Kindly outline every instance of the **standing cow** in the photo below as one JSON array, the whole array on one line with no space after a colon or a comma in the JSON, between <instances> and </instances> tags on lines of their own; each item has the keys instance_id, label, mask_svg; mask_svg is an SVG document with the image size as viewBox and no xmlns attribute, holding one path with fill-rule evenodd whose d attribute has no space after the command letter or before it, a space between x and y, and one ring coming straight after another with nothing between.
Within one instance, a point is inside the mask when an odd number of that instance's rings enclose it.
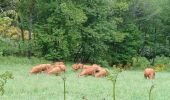
<instances>
[{"instance_id":1,"label":"standing cow","mask_svg":"<svg viewBox=\"0 0 170 100\"><path fill-rule=\"evenodd\" d=\"M154 79L155 77L155 70L152 68L146 68L144 71L144 77L150 79Z\"/></svg>"}]
</instances>

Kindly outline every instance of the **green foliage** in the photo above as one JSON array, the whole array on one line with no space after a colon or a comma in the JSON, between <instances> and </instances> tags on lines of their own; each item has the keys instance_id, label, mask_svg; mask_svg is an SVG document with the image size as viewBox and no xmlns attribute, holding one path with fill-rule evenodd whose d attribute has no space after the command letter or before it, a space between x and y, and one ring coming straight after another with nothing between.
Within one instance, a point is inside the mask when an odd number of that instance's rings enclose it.
<instances>
[{"instance_id":1,"label":"green foliage","mask_svg":"<svg viewBox=\"0 0 170 100\"><path fill-rule=\"evenodd\" d=\"M0 75L0 94L3 95L5 91L4 87L7 82L8 79L13 79L14 78L12 73L7 71L6 72Z\"/></svg>"},{"instance_id":2,"label":"green foliage","mask_svg":"<svg viewBox=\"0 0 170 100\"><path fill-rule=\"evenodd\" d=\"M137 60L138 61L134 61L133 66L135 68L140 68L144 69L148 67L150 64L150 62L146 59L148 58L143 57L139 57L137 58L133 58L133 60Z\"/></svg>"},{"instance_id":3,"label":"green foliage","mask_svg":"<svg viewBox=\"0 0 170 100\"><path fill-rule=\"evenodd\" d=\"M0 56L0 63L4 65L10 65L10 66L14 65L18 65L31 64L33 65L43 63L51 63L51 62L46 60L42 58L38 58L32 57L31 58L25 57L18 57L10 56L4 57ZM3 67L1 68L5 68L7 67Z\"/></svg>"},{"instance_id":4,"label":"green foliage","mask_svg":"<svg viewBox=\"0 0 170 100\"><path fill-rule=\"evenodd\" d=\"M131 63L131 58L137 56L142 56L148 59L153 59L157 56L163 55L170 58L170 34L169 36L170 31L169 18L170 13L169 1L167 0L121 0L61 0L14 0L2 0L1 8L0 21L0 48L0 55L8 56L9 55L26 56L30 56L43 57L49 60L66 60L85 63L98 63L104 66L111 66L118 63L124 64ZM146 64L134 66L138 68L143 68L149 63L146 59L140 58L144 60ZM32 33L32 40L27 41L30 35Z\"/></svg>"},{"instance_id":5,"label":"green foliage","mask_svg":"<svg viewBox=\"0 0 170 100\"><path fill-rule=\"evenodd\" d=\"M122 69L118 69L120 68L116 69L115 68L112 72L111 71L107 77L109 78L107 79L111 81L113 85L113 89L112 93L113 93L112 98L113 100L117 100L115 99L116 97L115 93L116 95L116 90L115 92L116 88L116 83L119 73L122 72Z\"/></svg>"},{"instance_id":6,"label":"green foliage","mask_svg":"<svg viewBox=\"0 0 170 100\"><path fill-rule=\"evenodd\" d=\"M109 73L108 77L107 75L108 80L115 82L119 74L120 73L124 70L123 69L117 68L113 68Z\"/></svg>"},{"instance_id":7,"label":"green foliage","mask_svg":"<svg viewBox=\"0 0 170 100\"><path fill-rule=\"evenodd\" d=\"M170 58L169 57L161 56L156 56L155 60L155 64L163 64L168 65L170 62Z\"/></svg>"},{"instance_id":8,"label":"green foliage","mask_svg":"<svg viewBox=\"0 0 170 100\"><path fill-rule=\"evenodd\" d=\"M106 68L110 67L110 65L108 61L107 60L103 60L99 59L96 61L96 63L101 65L103 67L108 67Z\"/></svg>"},{"instance_id":9,"label":"green foliage","mask_svg":"<svg viewBox=\"0 0 170 100\"><path fill-rule=\"evenodd\" d=\"M169 70L170 68L169 69L170 63L170 58L169 57L161 56L156 56L155 61L155 68L158 72L159 71Z\"/></svg>"},{"instance_id":10,"label":"green foliage","mask_svg":"<svg viewBox=\"0 0 170 100\"><path fill-rule=\"evenodd\" d=\"M72 4L68 3L70 4L65 3L61 3L63 4L60 4L61 8L61 12L62 12L66 19L66 21L69 21L65 23L67 23L66 26L68 26L76 24L80 24L86 22L87 18L85 14L82 9L78 8L77 8L71 3Z\"/></svg>"},{"instance_id":11,"label":"green foliage","mask_svg":"<svg viewBox=\"0 0 170 100\"><path fill-rule=\"evenodd\" d=\"M151 97L152 92L155 86L155 85L152 80L152 84L149 91L149 100L152 100Z\"/></svg>"}]
</instances>

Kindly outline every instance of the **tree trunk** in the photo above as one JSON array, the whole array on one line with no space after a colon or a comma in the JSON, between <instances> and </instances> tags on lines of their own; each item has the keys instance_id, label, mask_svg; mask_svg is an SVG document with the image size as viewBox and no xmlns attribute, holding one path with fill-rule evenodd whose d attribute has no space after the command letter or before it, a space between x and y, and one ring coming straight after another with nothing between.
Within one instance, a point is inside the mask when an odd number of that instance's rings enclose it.
<instances>
[{"instance_id":1,"label":"tree trunk","mask_svg":"<svg viewBox=\"0 0 170 100\"><path fill-rule=\"evenodd\" d=\"M154 35L154 41L155 45L154 46L153 58L151 59L153 59L151 65L154 66L155 64L156 51L157 47L156 49L156 37L157 33L156 35L157 31L156 27L155 26Z\"/></svg>"},{"instance_id":2,"label":"tree trunk","mask_svg":"<svg viewBox=\"0 0 170 100\"><path fill-rule=\"evenodd\" d=\"M29 17L29 40L33 39L32 38L32 12L30 12Z\"/></svg>"},{"instance_id":3,"label":"tree trunk","mask_svg":"<svg viewBox=\"0 0 170 100\"><path fill-rule=\"evenodd\" d=\"M19 15L18 19L19 25L21 32L21 38L23 42L24 40L24 34L23 23L21 17Z\"/></svg>"},{"instance_id":4,"label":"tree trunk","mask_svg":"<svg viewBox=\"0 0 170 100\"><path fill-rule=\"evenodd\" d=\"M168 46L169 44L169 58L170 56L170 35L168 35L169 42Z\"/></svg>"},{"instance_id":5,"label":"tree trunk","mask_svg":"<svg viewBox=\"0 0 170 100\"><path fill-rule=\"evenodd\" d=\"M32 16L32 10L30 8L29 17L29 42L32 38L32 19L33 21ZM29 59L31 56L31 51L29 47L28 54ZM30 47L31 47L30 43L29 46Z\"/></svg>"}]
</instances>

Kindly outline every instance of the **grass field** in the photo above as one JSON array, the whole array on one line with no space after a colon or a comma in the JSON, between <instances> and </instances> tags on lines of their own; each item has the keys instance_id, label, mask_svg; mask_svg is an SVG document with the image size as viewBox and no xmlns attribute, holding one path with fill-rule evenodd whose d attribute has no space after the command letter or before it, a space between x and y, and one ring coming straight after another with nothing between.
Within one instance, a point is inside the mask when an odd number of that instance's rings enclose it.
<instances>
[{"instance_id":1,"label":"grass field","mask_svg":"<svg viewBox=\"0 0 170 100\"><path fill-rule=\"evenodd\" d=\"M14 75L14 79L12 80L8 80L8 81L5 87L5 94L2 96L0 96L0 100L63 100L63 81L61 77L62 76L51 76L44 73L43 73L36 75L29 75L29 73L28 73L32 66L33 66L40 63L48 63L48 61L35 59L30 60L26 58L15 58L11 57L5 58L0 57L0 73L2 73L6 71L11 71ZM67 100L85 100L83 97L87 98L87 100L112 100L112 83L108 80L105 78L95 78L90 76L86 77L80 77L78 78L77 76L79 72L73 72L71 69L71 63L66 63L68 70L65 74L66 78L67 76L66 83L66 88L67 92L66 97ZM144 79L143 75L143 71L125 71L121 73L120 73L117 80L116 87L116 100L148 100L148 95L149 89L151 85L151 81L149 80ZM156 78L154 81L155 87L152 92L152 100L170 100L170 72L158 72L160 73L156 73Z\"/></svg>"}]
</instances>

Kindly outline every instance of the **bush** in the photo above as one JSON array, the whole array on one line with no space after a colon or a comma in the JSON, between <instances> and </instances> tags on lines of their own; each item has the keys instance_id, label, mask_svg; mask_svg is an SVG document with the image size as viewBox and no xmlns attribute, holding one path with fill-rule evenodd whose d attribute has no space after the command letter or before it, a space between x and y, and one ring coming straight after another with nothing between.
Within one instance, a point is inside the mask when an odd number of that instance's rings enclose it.
<instances>
[{"instance_id":1,"label":"bush","mask_svg":"<svg viewBox=\"0 0 170 100\"><path fill-rule=\"evenodd\" d=\"M159 71L170 70L170 68L168 68L170 65L170 58L169 57L161 56L156 56L155 61L155 66L154 66L156 71Z\"/></svg>"},{"instance_id":2,"label":"bush","mask_svg":"<svg viewBox=\"0 0 170 100\"><path fill-rule=\"evenodd\" d=\"M0 75L0 94L3 95L4 93L5 92L4 87L7 82L7 80L12 79L14 78L12 73L7 71L5 73L1 74Z\"/></svg>"},{"instance_id":3,"label":"bush","mask_svg":"<svg viewBox=\"0 0 170 100\"><path fill-rule=\"evenodd\" d=\"M109 63L105 60L99 60L98 63L99 64L103 67L109 67Z\"/></svg>"},{"instance_id":4,"label":"bush","mask_svg":"<svg viewBox=\"0 0 170 100\"><path fill-rule=\"evenodd\" d=\"M157 72L165 70L165 68L166 68L164 64L158 64L154 66L155 71Z\"/></svg>"},{"instance_id":5,"label":"bush","mask_svg":"<svg viewBox=\"0 0 170 100\"><path fill-rule=\"evenodd\" d=\"M150 62L146 59L148 58L142 57L135 58L134 56L133 61L133 67L136 68L137 68L141 69L139 68L144 69L149 65L150 65Z\"/></svg>"},{"instance_id":6,"label":"bush","mask_svg":"<svg viewBox=\"0 0 170 100\"><path fill-rule=\"evenodd\" d=\"M170 58L169 57L161 56L156 56L155 61L153 68L158 72L161 71L170 70L169 65L170 67ZM133 56L132 61L133 68L141 69L145 69L146 67L150 66L151 62L148 61L147 58L143 57L134 57Z\"/></svg>"}]
</instances>

